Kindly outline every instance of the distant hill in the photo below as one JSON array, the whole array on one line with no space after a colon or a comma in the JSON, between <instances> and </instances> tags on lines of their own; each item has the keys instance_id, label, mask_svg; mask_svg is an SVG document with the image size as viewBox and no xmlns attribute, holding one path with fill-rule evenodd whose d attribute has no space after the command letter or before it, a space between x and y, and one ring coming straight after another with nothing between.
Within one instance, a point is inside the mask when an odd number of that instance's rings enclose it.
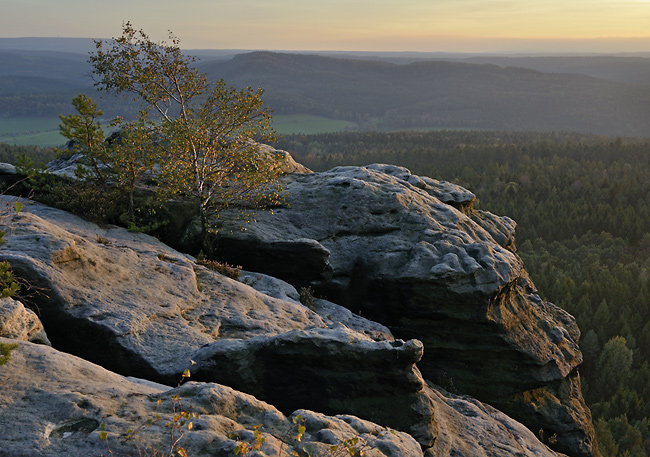
<instances>
[{"instance_id":1,"label":"distant hill","mask_svg":"<svg viewBox=\"0 0 650 457\"><path fill-rule=\"evenodd\" d=\"M415 53L340 54L340 57L259 51L233 55L237 50L200 50L188 53L200 56L197 67L212 79L222 78L235 85L265 88L265 100L274 107L276 114L308 114L355 122L362 129L396 130L400 129L463 128L544 131L571 131L609 135L650 135L650 59L640 57L602 56L511 57L497 56L445 56L446 60L419 60L427 55ZM87 50L92 41L85 39L0 39L0 117L36 116L53 117L71 110L70 99L81 91L94 97L104 96L101 105L107 116L121 114L128 107L123 100L96 93L91 81ZM47 46L77 51L9 50L8 46L43 47Z\"/></svg>"},{"instance_id":2,"label":"distant hill","mask_svg":"<svg viewBox=\"0 0 650 457\"><path fill-rule=\"evenodd\" d=\"M459 60L468 63L486 63L507 66L522 67L544 72L580 74L617 82L646 85L650 85L650 58L634 56L545 56L523 57L477 56Z\"/></svg>"},{"instance_id":3,"label":"distant hill","mask_svg":"<svg viewBox=\"0 0 650 457\"><path fill-rule=\"evenodd\" d=\"M212 78L223 78L233 84L259 86L266 90L265 99L280 114L307 113L359 122L385 129L432 128L471 128L544 131L557 130L613 135L650 135L650 86L627 84L574 74L546 73L524 68L450 61L426 61L400 65L387 62L333 58L324 56L257 52L236 56L233 60L200 63L200 68Z\"/></svg>"},{"instance_id":4,"label":"distant hill","mask_svg":"<svg viewBox=\"0 0 650 457\"><path fill-rule=\"evenodd\" d=\"M47 92L85 88L93 85L89 75L91 69L87 61L87 55L72 53L37 51L0 50L0 95L27 93Z\"/></svg>"},{"instance_id":5,"label":"distant hill","mask_svg":"<svg viewBox=\"0 0 650 457\"><path fill-rule=\"evenodd\" d=\"M86 55L94 49L94 44L92 38L72 38L50 37L22 37L20 38L0 38L0 50L20 50L41 51L62 52L77 53Z\"/></svg>"}]
</instances>

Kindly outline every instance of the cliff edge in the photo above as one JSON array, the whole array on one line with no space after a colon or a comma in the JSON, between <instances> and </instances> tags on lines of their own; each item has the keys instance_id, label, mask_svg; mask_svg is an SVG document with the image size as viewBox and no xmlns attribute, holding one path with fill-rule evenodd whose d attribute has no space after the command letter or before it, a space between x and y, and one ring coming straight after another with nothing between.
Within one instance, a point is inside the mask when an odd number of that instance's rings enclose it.
<instances>
[{"instance_id":1,"label":"cliff edge","mask_svg":"<svg viewBox=\"0 0 650 457\"><path fill-rule=\"evenodd\" d=\"M271 273L297 287L312 287L316 293L388 327L398 339L416 338L424 344L424 355L418 365L424 378L448 389L473 396L500 409L528 426L555 450L579 457L597 454L590 413L582 398L577 368L583 359L577 343L580 333L573 317L558 307L541 299L514 248L515 221L473 208L474 194L456 185L413 175L403 167L376 164L365 167L337 167L327 172L288 175L285 205L270 211L256 211L251 217L255 220L239 231L235 211L220 214L220 228L214 242L219 257L252 270Z\"/></svg>"}]
</instances>

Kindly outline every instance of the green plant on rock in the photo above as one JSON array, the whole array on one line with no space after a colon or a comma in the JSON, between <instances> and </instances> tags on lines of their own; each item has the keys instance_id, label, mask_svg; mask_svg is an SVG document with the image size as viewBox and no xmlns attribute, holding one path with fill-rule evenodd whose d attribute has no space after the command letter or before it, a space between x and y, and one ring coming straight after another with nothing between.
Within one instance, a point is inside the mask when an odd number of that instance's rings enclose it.
<instances>
[{"instance_id":1,"label":"green plant on rock","mask_svg":"<svg viewBox=\"0 0 650 457\"><path fill-rule=\"evenodd\" d=\"M97 104L85 94L81 94L72 99L72 103L76 110L77 114L59 116L61 120L60 129L61 135L69 139L72 152L83 154L83 162L79 163L76 173L78 177L87 179L93 178L105 188L109 182L105 165L108 161L109 147L105 141L104 131L99 120L104 113L97 108ZM68 151L58 151L63 155Z\"/></svg>"},{"instance_id":2,"label":"green plant on rock","mask_svg":"<svg viewBox=\"0 0 650 457\"><path fill-rule=\"evenodd\" d=\"M92 99L84 94L80 94L71 101L78 113L65 116L61 115L60 133L70 140L69 146L73 152L82 154L76 173L77 177L98 186L101 192L110 191L112 200L120 203L118 219L131 230L135 231L141 226L147 229L157 228L147 226L147 213L155 212L156 207L151 198L136 205L135 192L144 177L152 171L156 160L155 150L150 136L145 113L141 113L137 120L128 122L119 117L110 122L112 127L119 127L120 131L107 138L99 120L103 114ZM60 150L61 154L69 153L69 150Z\"/></svg>"},{"instance_id":3,"label":"green plant on rock","mask_svg":"<svg viewBox=\"0 0 650 457\"><path fill-rule=\"evenodd\" d=\"M233 433L229 434L229 438L237 440L238 442L233 451L235 455L239 455L246 456L255 451L259 450L265 441L261 429L263 425L255 425L253 432L253 439L251 443L247 443L241 439L241 434L235 434Z\"/></svg>"},{"instance_id":4,"label":"green plant on rock","mask_svg":"<svg viewBox=\"0 0 650 457\"><path fill-rule=\"evenodd\" d=\"M19 283L17 281L10 264L6 261L0 261L0 295L2 298L15 296L19 293L21 288Z\"/></svg>"},{"instance_id":5,"label":"green plant on rock","mask_svg":"<svg viewBox=\"0 0 650 457\"><path fill-rule=\"evenodd\" d=\"M18 347L18 343L0 343L0 366L2 366L6 364L10 360L11 352L12 351Z\"/></svg>"},{"instance_id":6,"label":"green plant on rock","mask_svg":"<svg viewBox=\"0 0 650 457\"><path fill-rule=\"evenodd\" d=\"M8 261L0 261L0 297L6 298L17 295L20 291L21 287ZM7 203L4 208L0 212L0 227L4 219L12 212L16 214L22 211L23 205L18 199L13 204ZM6 232L4 230L0 230L0 245L5 244L5 236Z\"/></svg>"},{"instance_id":7,"label":"green plant on rock","mask_svg":"<svg viewBox=\"0 0 650 457\"><path fill-rule=\"evenodd\" d=\"M122 436L122 444L133 441L138 453L141 457L173 457L175 456L186 457L190 456L187 451L182 445L182 441L186 433L193 429L193 423L192 419L198 417L196 413L191 412L183 407L182 400L179 394L180 386L185 380L191 376L189 368L182 373L181 381L177 388L177 393L171 396L171 419L164 421L162 415L157 413L136 429L128 429ZM139 439L139 435L144 429L162 424L169 432L167 445L162 450L151 444L143 440ZM106 429L106 424L100 424L100 440L106 444L109 454L114 455L109 444L109 433ZM159 406L163 403L163 399L158 399L157 404ZM191 361L192 365L195 361Z\"/></svg>"},{"instance_id":8,"label":"green plant on rock","mask_svg":"<svg viewBox=\"0 0 650 457\"><path fill-rule=\"evenodd\" d=\"M281 439L281 443L279 455L282 455L282 450L289 442L294 441L294 449L289 453L293 457L364 457L369 450L375 448L358 436L344 440L337 444L329 446L325 454L315 454L312 446L308 445L301 445L306 432L305 419L300 414L292 418L292 426ZM265 441L262 430L262 425L258 425L254 427L252 441L246 442L242 440L240 433L233 433L229 435L229 438L237 440L237 444L233 450L234 454L243 456L260 454L260 448ZM389 429L390 434L395 432Z\"/></svg>"},{"instance_id":9,"label":"green plant on rock","mask_svg":"<svg viewBox=\"0 0 650 457\"><path fill-rule=\"evenodd\" d=\"M304 287L300 288L299 293L299 300L303 305L307 307L311 310L315 310L315 304L312 287Z\"/></svg>"},{"instance_id":10,"label":"green plant on rock","mask_svg":"<svg viewBox=\"0 0 650 457\"><path fill-rule=\"evenodd\" d=\"M233 266L227 263L214 260L210 260L205 257L201 251L197 256L196 263L219 273L232 279L238 280L239 278L242 267L240 266Z\"/></svg>"}]
</instances>

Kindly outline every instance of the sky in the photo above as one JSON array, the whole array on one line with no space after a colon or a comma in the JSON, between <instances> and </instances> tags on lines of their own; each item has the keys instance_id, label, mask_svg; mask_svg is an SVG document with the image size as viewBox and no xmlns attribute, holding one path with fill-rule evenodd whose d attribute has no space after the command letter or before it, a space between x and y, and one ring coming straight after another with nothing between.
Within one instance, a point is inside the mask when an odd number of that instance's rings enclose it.
<instances>
[{"instance_id":1,"label":"sky","mask_svg":"<svg viewBox=\"0 0 650 457\"><path fill-rule=\"evenodd\" d=\"M179 38L183 49L239 49L455 52L650 52L650 0L317 0L0 0L0 37L71 37L108 38L120 35L123 21L130 21L135 28L144 30L155 41L165 40L170 29Z\"/></svg>"}]
</instances>

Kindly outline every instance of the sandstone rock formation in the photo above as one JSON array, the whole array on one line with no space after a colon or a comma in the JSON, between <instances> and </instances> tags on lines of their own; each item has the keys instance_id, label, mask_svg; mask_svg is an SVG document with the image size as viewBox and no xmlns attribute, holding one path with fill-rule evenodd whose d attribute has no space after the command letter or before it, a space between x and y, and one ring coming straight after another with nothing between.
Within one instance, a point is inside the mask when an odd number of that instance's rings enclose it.
<instances>
[{"instance_id":1,"label":"sandstone rock formation","mask_svg":"<svg viewBox=\"0 0 650 457\"><path fill-rule=\"evenodd\" d=\"M47 292L34 298L54 346L120 373L169 384L174 383L194 359L197 379L224 383L278 404L288 412L300 407L380 419L381 424L410 431L422 445L429 446L436 437L434 407L424 390L424 382L415 365L422 355L422 343L394 341L388 330L364 319L345 317L351 328L331 318L345 313L336 311L322 316L299 303L276 299L200 265L149 236L131 233L119 228L100 228L64 212L28 202L21 213L10 216L11 229L3 247L3 255L17 273Z\"/></svg>"},{"instance_id":2,"label":"sandstone rock formation","mask_svg":"<svg viewBox=\"0 0 650 457\"><path fill-rule=\"evenodd\" d=\"M49 345L51 345L41 322L35 312L27 308L20 302L8 297L6 298L0 298L0 337Z\"/></svg>"},{"instance_id":3,"label":"sandstone rock formation","mask_svg":"<svg viewBox=\"0 0 650 457\"><path fill-rule=\"evenodd\" d=\"M586 456L596 453L590 414L581 396L576 368L583 359L577 344L579 331L572 316L552 304L541 300L514 250L514 221L472 208L475 195L455 185L413 175L405 168L386 165L364 167L338 167L328 172L287 176L286 205L270 211L257 211L245 231L237 230L234 215L220 214L221 229L215 243L222 260L243 265L246 269L268 272L297 286L310 286L329 299L388 327L398 339L416 338L424 343L424 357L418 365L426 379L489 403L526 424L533 431L545 437L554 448L571 455Z\"/></svg>"},{"instance_id":4,"label":"sandstone rock formation","mask_svg":"<svg viewBox=\"0 0 650 457\"><path fill-rule=\"evenodd\" d=\"M377 457L386 456L419 457L422 452L417 442L406 433L394 432L351 416L331 417L305 410L295 411L294 416L301 415L307 430L303 442L299 443L290 438L297 434L292 421L274 407L251 396L217 384L189 382L176 389L132 379L127 379L86 361L44 346L22 343L13 352L7 365L0 367L0 383L3 393L0 397L1 456L22 457L60 456L77 457L108 455L153 455L154 450L169 455L171 431L164 425L173 421L173 413L178 414L181 408L198 416L186 419L192 422L192 431L183 426L185 434L176 446L185 448L192 457L232 457L239 440L229 434L239 435L242 441L252 444L254 440L254 428L259 426L265 440L261 449L264 455L288 457L289 453L310 445L319 456L331 445L339 445L343 440L357 437L373 449L368 455ZM109 434L106 442L100 439L101 428ZM128 429L137 431L133 438L125 439ZM0 338L0 343L16 341ZM179 400L175 403L172 396L178 396ZM152 426L146 426L148 420L152 420Z\"/></svg>"},{"instance_id":5,"label":"sandstone rock formation","mask_svg":"<svg viewBox=\"0 0 650 457\"><path fill-rule=\"evenodd\" d=\"M418 443L409 436L351 416L328 416L308 410L296 410L289 419L272 406L253 397L218 384L189 382L173 389L162 385L117 375L74 356L29 343L22 343L13 352L8 364L0 368L0 382L4 388L0 400L0 410L10 413L0 415L0 427L3 439L0 456L20 457L109 455L138 455L139 450L148 451L169 449L170 430L164 426L173 420L174 395L181 399L175 406L197 414L192 420L193 427L178 444L195 457L232 457L239 440L228 435L239 435L242 442L253 443L255 426L261 425L264 440L263 455L287 457L291 451L311 445L315 456L325 455L330 445L338 445L346 439L359 438L368 445L367 457L416 457L424 455ZM424 453L427 457L454 456L513 456L557 457L554 453L538 441L530 431L498 411L467 397L460 397L429 388L438 405L441 432L433 447ZM290 439L296 433L293 419L302 415L306 433L302 444ZM132 439L125 440L128 429L138 431ZM108 440L103 442L99 437L102 430L108 432ZM144 426L150 418L154 423L149 427ZM0 338L0 343L16 341Z\"/></svg>"},{"instance_id":6,"label":"sandstone rock formation","mask_svg":"<svg viewBox=\"0 0 650 457\"><path fill-rule=\"evenodd\" d=\"M324 409L318 413L301 411L315 448L355 434L374 444L376 456L419 456L423 448L428 456L475 455L508 456L515 450L522 455L556 456L518 423L471 398L450 396L426 384L415 365L422 356L423 344L416 340L395 340L388 329L324 300L314 300L313 310L297 302L298 292L286 283L252 272L241 277L257 289L217 274L150 237L111 227L99 227L64 212L28 202L22 212L3 221L11 226L1 253L19 275L41 286L47 292L33 298L54 347L93 361L119 373L173 385L194 359L192 379L206 382L181 386L180 397L189 399L205 421L187 436L187 443L199 456L209 444L211 455L231 455L235 443L226 436L233 430L251 439L253 426L262 423L273 439L268 439L268 455L279 455L279 438L291 424L274 408L213 382L217 378L282 404L282 414L292 414L294 408ZM0 406L14 414L0 416L4 440L0 455L11 446L14 455L86 455L105 450L99 439L99 424L105 422L109 430L125 430L143 422L154 413L157 400L170 398L161 386L131 383L92 364L42 346L25 343L13 352L10 363L0 368L0 384L4 385ZM384 428L348 415L352 413L410 433L416 441L398 432L395 439L376 436ZM142 434L146 441L158 445L166 431L154 427ZM126 450L115 438L111 449ZM322 416L328 410L338 418Z\"/></svg>"}]
</instances>

